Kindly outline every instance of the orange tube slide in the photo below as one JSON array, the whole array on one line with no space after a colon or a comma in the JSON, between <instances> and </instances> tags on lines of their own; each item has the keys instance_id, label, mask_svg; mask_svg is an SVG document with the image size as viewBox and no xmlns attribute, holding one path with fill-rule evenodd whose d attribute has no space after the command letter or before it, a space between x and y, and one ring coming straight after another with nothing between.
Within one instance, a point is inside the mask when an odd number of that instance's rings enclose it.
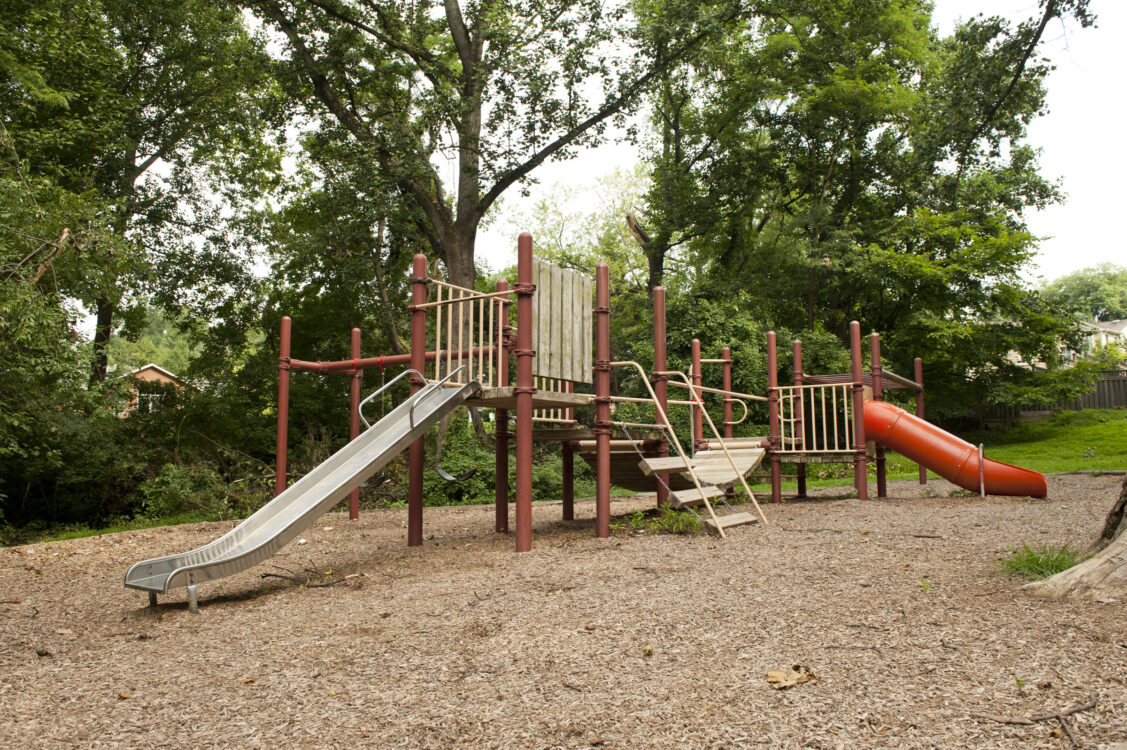
<instances>
[{"instance_id":1,"label":"orange tube slide","mask_svg":"<svg viewBox=\"0 0 1127 750\"><path fill-rule=\"evenodd\" d=\"M866 439L877 441L963 488L974 491L979 491L979 460L977 447L894 405L885 402L867 401L863 404ZM983 477L986 493L996 495L1028 496L1041 498L1047 495L1047 480L1041 473L993 460L983 459Z\"/></svg>"}]
</instances>

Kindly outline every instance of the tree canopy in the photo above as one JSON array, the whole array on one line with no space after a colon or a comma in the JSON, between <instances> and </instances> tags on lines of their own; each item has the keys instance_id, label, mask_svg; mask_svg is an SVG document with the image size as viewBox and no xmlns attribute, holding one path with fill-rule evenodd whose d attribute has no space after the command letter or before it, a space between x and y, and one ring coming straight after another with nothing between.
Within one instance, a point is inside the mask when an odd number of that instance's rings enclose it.
<instances>
[{"instance_id":1,"label":"tree canopy","mask_svg":"<svg viewBox=\"0 0 1127 750\"><path fill-rule=\"evenodd\" d=\"M1127 318L1127 267L1106 263L1095 267L1083 269L1063 276L1045 284L1042 290L1045 296L1077 310L1088 320L1097 321L1117 320Z\"/></svg>"}]
</instances>

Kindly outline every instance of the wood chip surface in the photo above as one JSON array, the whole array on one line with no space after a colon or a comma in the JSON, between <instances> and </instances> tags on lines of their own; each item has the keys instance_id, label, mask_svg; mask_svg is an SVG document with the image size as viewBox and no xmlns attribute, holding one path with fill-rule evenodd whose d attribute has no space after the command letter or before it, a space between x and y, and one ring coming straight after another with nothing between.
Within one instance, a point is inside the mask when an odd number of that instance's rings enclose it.
<instances>
[{"instance_id":1,"label":"wood chip surface","mask_svg":"<svg viewBox=\"0 0 1127 750\"><path fill-rule=\"evenodd\" d=\"M494 535L491 507L427 508L425 546L405 548L406 510L371 511L356 522L331 514L267 563L232 578L200 585L201 614L189 613L183 588L148 609L146 594L121 587L129 563L205 544L234 525L211 522L0 550L0 747L170 747L793 748L1071 748L1057 723L1004 724L989 717L1026 717L1062 711L1097 694L1096 708L1070 716L1072 730L1085 748L1107 747L1127 739L1127 603L1043 601L1017 591L1022 581L999 571L996 561L1020 542L1088 546L1118 493L1119 477L1050 477L1047 501L967 496L943 481L891 483L889 500L835 499L831 489L818 499L764 506L770 524L738 527L724 541L712 536L593 535L593 501L578 501L576 522L561 522L558 502L535 505L533 552L517 556L511 536ZM767 672L792 663L807 665L819 679L780 692L768 686ZM652 496L615 501L614 513L652 506ZM264 573L311 579L309 588Z\"/></svg>"}]
</instances>

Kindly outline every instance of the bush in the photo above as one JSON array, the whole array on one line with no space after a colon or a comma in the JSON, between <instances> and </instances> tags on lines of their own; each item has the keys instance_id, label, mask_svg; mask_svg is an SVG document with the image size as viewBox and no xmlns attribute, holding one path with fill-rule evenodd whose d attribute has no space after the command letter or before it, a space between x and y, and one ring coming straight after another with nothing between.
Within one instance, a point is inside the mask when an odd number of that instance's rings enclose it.
<instances>
[{"instance_id":1,"label":"bush","mask_svg":"<svg viewBox=\"0 0 1127 750\"><path fill-rule=\"evenodd\" d=\"M200 515L201 520L222 520L232 517L228 485L207 465L186 465L166 464L156 476L141 483L137 488L137 495L141 502L141 514L150 519L159 519L191 513Z\"/></svg>"}]
</instances>

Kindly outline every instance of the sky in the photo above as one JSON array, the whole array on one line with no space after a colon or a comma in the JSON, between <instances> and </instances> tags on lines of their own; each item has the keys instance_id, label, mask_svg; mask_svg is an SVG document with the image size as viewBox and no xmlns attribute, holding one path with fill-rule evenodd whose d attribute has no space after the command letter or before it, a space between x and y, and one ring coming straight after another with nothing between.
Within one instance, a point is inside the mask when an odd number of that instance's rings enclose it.
<instances>
[{"instance_id":1,"label":"sky","mask_svg":"<svg viewBox=\"0 0 1127 750\"><path fill-rule=\"evenodd\" d=\"M1056 66L1046 81L1048 114L1030 124L1027 142L1041 150L1042 175L1059 182L1066 196L1065 202L1027 215L1029 230L1042 240L1029 280L1035 283L1105 262L1127 265L1127 233L1118 230L1119 211L1127 211L1127 194L1122 177L1127 174L1127 141L1124 137L1127 100L1122 72L1127 34L1127 3L1123 0L1092 0L1090 6L1098 18L1096 28L1080 29L1078 24L1053 22L1046 30L1040 51ZM477 257L496 269L515 263L515 236L507 217L527 211L558 184L594 187L596 180L617 168L632 168L639 156L631 146L613 143L583 152L573 160L542 165L535 174L539 181L523 199L514 188L505 195L500 218L480 233L476 247ZM936 0L933 21L943 35L949 34L957 21L984 12L1018 21L1040 15L1037 0ZM581 192L573 209L590 210L594 194Z\"/></svg>"}]
</instances>

